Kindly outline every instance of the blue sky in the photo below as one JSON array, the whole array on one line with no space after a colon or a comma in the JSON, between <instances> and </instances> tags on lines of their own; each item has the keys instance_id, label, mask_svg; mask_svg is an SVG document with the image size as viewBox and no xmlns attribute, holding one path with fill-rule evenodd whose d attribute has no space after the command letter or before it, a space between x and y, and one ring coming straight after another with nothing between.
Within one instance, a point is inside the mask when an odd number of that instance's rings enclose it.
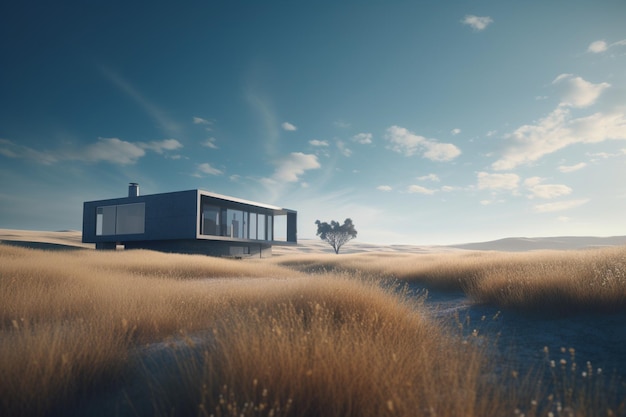
<instances>
[{"instance_id":1,"label":"blue sky","mask_svg":"<svg viewBox=\"0 0 626 417\"><path fill-rule=\"evenodd\" d=\"M142 194L199 189L295 209L299 214L299 238L315 238L315 222L352 218L362 242L383 243L448 244L519 236L626 235L626 4L623 0L483 1L207 1L168 2L62 1L54 2L3 2L0 14L0 228L43 230L81 229L83 201L126 196L128 182L139 182Z\"/></svg>"}]
</instances>

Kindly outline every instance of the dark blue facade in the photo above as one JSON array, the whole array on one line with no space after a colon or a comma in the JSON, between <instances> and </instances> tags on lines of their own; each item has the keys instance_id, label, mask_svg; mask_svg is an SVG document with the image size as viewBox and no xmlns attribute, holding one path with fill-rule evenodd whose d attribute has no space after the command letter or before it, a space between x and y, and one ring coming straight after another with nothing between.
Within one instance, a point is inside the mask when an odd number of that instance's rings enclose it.
<instances>
[{"instance_id":1,"label":"dark blue facade","mask_svg":"<svg viewBox=\"0 0 626 417\"><path fill-rule=\"evenodd\" d=\"M201 190L192 190L140 196L130 191L128 197L86 202L83 208L83 242L96 244L96 249L114 249L121 245L128 249L139 248L182 253L200 253L209 255L242 257L271 255L271 245L297 245L297 211L206 192ZM281 228L278 236L276 228Z\"/></svg>"}]
</instances>

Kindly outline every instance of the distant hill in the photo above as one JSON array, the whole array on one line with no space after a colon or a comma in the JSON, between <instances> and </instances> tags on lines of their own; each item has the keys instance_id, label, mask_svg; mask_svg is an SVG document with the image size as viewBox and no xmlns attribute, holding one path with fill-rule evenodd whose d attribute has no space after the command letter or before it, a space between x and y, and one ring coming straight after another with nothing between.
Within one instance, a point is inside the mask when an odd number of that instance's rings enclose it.
<instances>
[{"instance_id":1,"label":"distant hill","mask_svg":"<svg viewBox=\"0 0 626 417\"><path fill-rule=\"evenodd\" d=\"M617 246L626 245L626 236L600 237L591 237L565 236L563 237L549 237L531 238L523 237L507 238L485 242L460 244L456 245L448 245L447 247L469 250L475 250L506 251L510 252L538 250L565 250L582 249L594 247Z\"/></svg>"},{"instance_id":2,"label":"distant hill","mask_svg":"<svg viewBox=\"0 0 626 417\"><path fill-rule=\"evenodd\" d=\"M596 247L617 246L626 245L626 236L602 237L588 237L566 236L564 237L542 237L538 238L516 237L484 242L447 245L387 245L362 242L357 239L349 242L341 250L341 254L368 252L426 253L446 252L464 250L519 252L537 250L570 250ZM0 229L0 242L16 245L42 249L63 249L94 248L93 244L82 243L82 235L80 231L39 231ZM334 253L330 246L319 239L300 239L297 246L273 246L273 253L277 255L315 253Z\"/></svg>"}]
</instances>

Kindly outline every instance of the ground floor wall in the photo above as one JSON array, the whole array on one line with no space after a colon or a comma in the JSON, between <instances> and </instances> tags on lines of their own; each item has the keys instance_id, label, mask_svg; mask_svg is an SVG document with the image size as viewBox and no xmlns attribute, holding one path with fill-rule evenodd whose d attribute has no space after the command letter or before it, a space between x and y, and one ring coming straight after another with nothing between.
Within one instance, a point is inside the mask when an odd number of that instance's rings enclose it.
<instances>
[{"instance_id":1,"label":"ground floor wall","mask_svg":"<svg viewBox=\"0 0 626 417\"><path fill-rule=\"evenodd\" d=\"M259 258L271 257L272 253L272 248L270 244L260 243L231 242L223 241L197 240L157 240L155 241L139 241L119 242L127 249L144 249L172 253L199 254L212 256L233 257L239 258L250 257L261 257ZM101 243L96 245L96 249L116 249L116 244L107 244Z\"/></svg>"}]
</instances>

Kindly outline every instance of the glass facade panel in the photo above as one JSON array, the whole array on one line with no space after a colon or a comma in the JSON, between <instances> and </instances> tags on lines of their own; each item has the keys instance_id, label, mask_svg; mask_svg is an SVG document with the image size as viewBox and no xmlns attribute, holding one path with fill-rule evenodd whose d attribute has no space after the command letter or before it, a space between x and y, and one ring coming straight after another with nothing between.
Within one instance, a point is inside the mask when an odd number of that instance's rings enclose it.
<instances>
[{"instance_id":1,"label":"glass facade panel","mask_svg":"<svg viewBox=\"0 0 626 417\"><path fill-rule=\"evenodd\" d=\"M259 240L265 240L267 239L266 230L266 215L264 214L258 214L257 224L258 226L257 231L258 229L257 238Z\"/></svg>"},{"instance_id":2,"label":"glass facade panel","mask_svg":"<svg viewBox=\"0 0 626 417\"><path fill-rule=\"evenodd\" d=\"M202 234L209 235L213 235L220 236L220 208L215 206L203 205L202 230Z\"/></svg>"},{"instance_id":3,"label":"glass facade panel","mask_svg":"<svg viewBox=\"0 0 626 417\"><path fill-rule=\"evenodd\" d=\"M243 231L246 226L244 220L243 212L238 210L227 209L227 227L226 236L233 238L237 238L242 239L244 234Z\"/></svg>"},{"instance_id":4,"label":"glass facade panel","mask_svg":"<svg viewBox=\"0 0 626 417\"><path fill-rule=\"evenodd\" d=\"M132 204L117 205L116 220L116 227L115 231L117 235L124 234L140 234L144 233L145 221L145 203L136 203Z\"/></svg>"},{"instance_id":5,"label":"glass facade panel","mask_svg":"<svg viewBox=\"0 0 626 417\"><path fill-rule=\"evenodd\" d=\"M103 207L97 207L96 212L96 235L100 237L103 233L103 226L104 218Z\"/></svg>"},{"instance_id":6,"label":"glass facade panel","mask_svg":"<svg viewBox=\"0 0 626 417\"><path fill-rule=\"evenodd\" d=\"M211 199L203 197L201 203L201 222L200 229L202 235L219 236L227 238L238 239L268 241L274 240L274 234L275 220L273 214L262 214L255 210L264 210L259 207L242 205L236 206Z\"/></svg>"},{"instance_id":7,"label":"glass facade panel","mask_svg":"<svg viewBox=\"0 0 626 417\"><path fill-rule=\"evenodd\" d=\"M242 238L244 239L248 239L249 233L249 213L243 210L242 215Z\"/></svg>"},{"instance_id":8,"label":"glass facade panel","mask_svg":"<svg viewBox=\"0 0 626 417\"><path fill-rule=\"evenodd\" d=\"M97 208L97 224L99 220L101 223L100 225L96 224L96 229L100 231L100 235L106 236L107 235L115 235L116 233L115 229L116 221L116 210L117 206L113 205L114 206L105 206Z\"/></svg>"},{"instance_id":9,"label":"glass facade panel","mask_svg":"<svg viewBox=\"0 0 626 417\"><path fill-rule=\"evenodd\" d=\"M273 240L287 242L287 215L274 215L274 233Z\"/></svg>"},{"instance_id":10,"label":"glass facade panel","mask_svg":"<svg viewBox=\"0 0 626 417\"><path fill-rule=\"evenodd\" d=\"M250 213L249 230L249 238L253 240L256 240L258 235L257 232L257 213Z\"/></svg>"},{"instance_id":11,"label":"glass facade panel","mask_svg":"<svg viewBox=\"0 0 626 417\"><path fill-rule=\"evenodd\" d=\"M273 216L271 215L267 215L267 240L271 241L272 239L273 241Z\"/></svg>"},{"instance_id":12,"label":"glass facade panel","mask_svg":"<svg viewBox=\"0 0 626 417\"><path fill-rule=\"evenodd\" d=\"M96 235L100 236L128 234L141 234L145 232L145 203L136 203L132 204L118 205L96 207Z\"/></svg>"}]
</instances>

